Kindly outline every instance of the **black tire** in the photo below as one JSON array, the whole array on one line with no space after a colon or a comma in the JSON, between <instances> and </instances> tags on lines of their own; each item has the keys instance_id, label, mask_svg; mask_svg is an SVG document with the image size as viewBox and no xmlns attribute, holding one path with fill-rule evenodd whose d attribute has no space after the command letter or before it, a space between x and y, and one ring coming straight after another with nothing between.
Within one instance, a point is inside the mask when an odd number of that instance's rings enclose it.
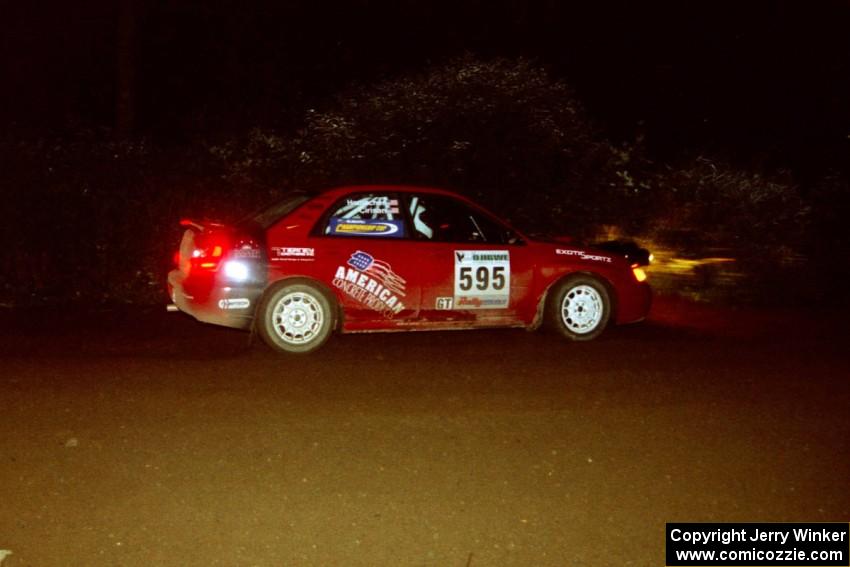
<instances>
[{"instance_id":1,"label":"black tire","mask_svg":"<svg viewBox=\"0 0 850 567\"><path fill-rule=\"evenodd\" d=\"M295 280L290 283L285 283L270 290L265 294L257 312L256 328L265 342L275 350L285 353L305 354L315 351L327 341L335 327L336 314L333 301L327 293L317 285L305 280Z\"/></svg>"},{"instance_id":2,"label":"black tire","mask_svg":"<svg viewBox=\"0 0 850 567\"><path fill-rule=\"evenodd\" d=\"M590 275L578 274L569 277L554 285L548 296L545 316L547 325L569 339L576 341L588 341L596 338L604 331L611 317L612 305L610 293L606 285L599 279Z\"/></svg>"}]
</instances>

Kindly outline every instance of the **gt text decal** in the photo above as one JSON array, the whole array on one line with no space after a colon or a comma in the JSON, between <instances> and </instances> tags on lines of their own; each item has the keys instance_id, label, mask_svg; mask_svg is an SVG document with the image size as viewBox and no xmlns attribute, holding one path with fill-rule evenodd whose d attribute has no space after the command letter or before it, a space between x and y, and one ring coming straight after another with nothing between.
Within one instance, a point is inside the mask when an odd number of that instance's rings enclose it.
<instances>
[{"instance_id":1,"label":"gt text decal","mask_svg":"<svg viewBox=\"0 0 850 567\"><path fill-rule=\"evenodd\" d=\"M599 255L588 254L582 250L564 249L556 249L556 255L574 256L584 260L604 262L611 263L612 261L611 257Z\"/></svg>"},{"instance_id":2,"label":"gt text decal","mask_svg":"<svg viewBox=\"0 0 850 567\"><path fill-rule=\"evenodd\" d=\"M509 252L504 250L484 251L468 251L460 250L454 252L454 309L486 309L507 308L510 300L510 263Z\"/></svg>"},{"instance_id":3,"label":"gt text decal","mask_svg":"<svg viewBox=\"0 0 850 567\"><path fill-rule=\"evenodd\" d=\"M406 281L392 271L390 264L373 258L370 254L359 250L352 254L347 262L347 266L338 266L333 281L333 285L341 290L356 301L380 313L386 318L390 318L404 310L404 305L399 298L405 296Z\"/></svg>"},{"instance_id":4,"label":"gt text decal","mask_svg":"<svg viewBox=\"0 0 850 567\"><path fill-rule=\"evenodd\" d=\"M451 310L453 306L453 297L437 297L435 302L435 306L436 310Z\"/></svg>"}]
</instances>

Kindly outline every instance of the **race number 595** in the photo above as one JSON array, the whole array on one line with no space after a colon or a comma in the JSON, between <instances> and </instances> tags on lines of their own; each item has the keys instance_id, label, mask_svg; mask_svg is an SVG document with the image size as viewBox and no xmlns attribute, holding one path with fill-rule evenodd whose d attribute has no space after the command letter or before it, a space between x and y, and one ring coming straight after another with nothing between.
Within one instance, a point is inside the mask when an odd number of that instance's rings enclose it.
<instances>
[{"instance_id":1,"label":"race number 595","mask_svg":"<svg viewBox=\"0 0 850 567\"><path fill-rule=\"evenodd\" d=\"M511 270L509 250L454 250L454 289L453 304L455 309L507 309L510 303Z\"/></svg>"},{"instance_id":2,"label":"race number 595","mask_svg":"<svg viewBox=\"0 0 850 567\"><path fill-rule=\"evenodd\" d=\"M496 290L496 291L504 289L506 282L504 266L479 266L474 268L470 266L465 266L460 268L459 275L459 288L464 291L472 290L473 286L479 291Z\"/></svg>"}]
</instances>

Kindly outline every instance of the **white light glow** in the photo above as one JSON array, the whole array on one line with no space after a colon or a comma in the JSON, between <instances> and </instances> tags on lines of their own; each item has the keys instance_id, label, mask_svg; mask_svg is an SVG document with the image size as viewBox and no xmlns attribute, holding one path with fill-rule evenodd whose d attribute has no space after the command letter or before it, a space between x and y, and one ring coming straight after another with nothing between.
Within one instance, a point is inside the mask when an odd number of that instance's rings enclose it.
<instances>
[{"instance_id":1,"label":"white light glow","mask_svg":"<svg viewBox=\"0 0 850 567\"><path fill-rule=\"evenodd\" d=\"M249 276L249 270L247 265L238 261L227 261L224 266L224 273L228 279L238 282L243 282L247 280Z\"/></svg>"}]
</instances>

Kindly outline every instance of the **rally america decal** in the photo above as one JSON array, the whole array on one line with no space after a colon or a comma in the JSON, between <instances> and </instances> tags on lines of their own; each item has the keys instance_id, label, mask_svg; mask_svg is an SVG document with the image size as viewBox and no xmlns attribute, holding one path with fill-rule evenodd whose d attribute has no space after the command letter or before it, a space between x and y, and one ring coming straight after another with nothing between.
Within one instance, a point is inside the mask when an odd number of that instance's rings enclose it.
<instances>
[{"instance_id":1,"label":"rally america decal","mask_svg":"<svg viewBox=\"0 0 850 567\"><path fill-rule=\"evenodd\" d=\"M456 250L454 254L454 309L503 309L509 307L510 295L510 262L509 251L501 250L488 251L478 250Z\"/></svg>"},{"instance_id":2,"label":"rally america decal","mask_svg":"<svg viewBox=\"0 0 850 567\"><path fill-rule=\"evenodd\" d=\"M402 221L386 220L352 220L342 219L334 217L330 219L330 234L384 237L399 238L404 236L404 226Z\"/></svg>"},{"instance_id":3,"label":"rally america decal","mask_svg":"<svg viewBox=\"0 0 850 567\"><path fill-rule=\"evenodd\" d=\"M380 313L387 318L391 318L403 311L405 307L400 298L405 296L406 280L394 273L390 265L386 262L374 259L370 254L358 250L347 260L347 266L338 266L333 281L333 285L361 304Z\"/></svg>"}]
</instances>

